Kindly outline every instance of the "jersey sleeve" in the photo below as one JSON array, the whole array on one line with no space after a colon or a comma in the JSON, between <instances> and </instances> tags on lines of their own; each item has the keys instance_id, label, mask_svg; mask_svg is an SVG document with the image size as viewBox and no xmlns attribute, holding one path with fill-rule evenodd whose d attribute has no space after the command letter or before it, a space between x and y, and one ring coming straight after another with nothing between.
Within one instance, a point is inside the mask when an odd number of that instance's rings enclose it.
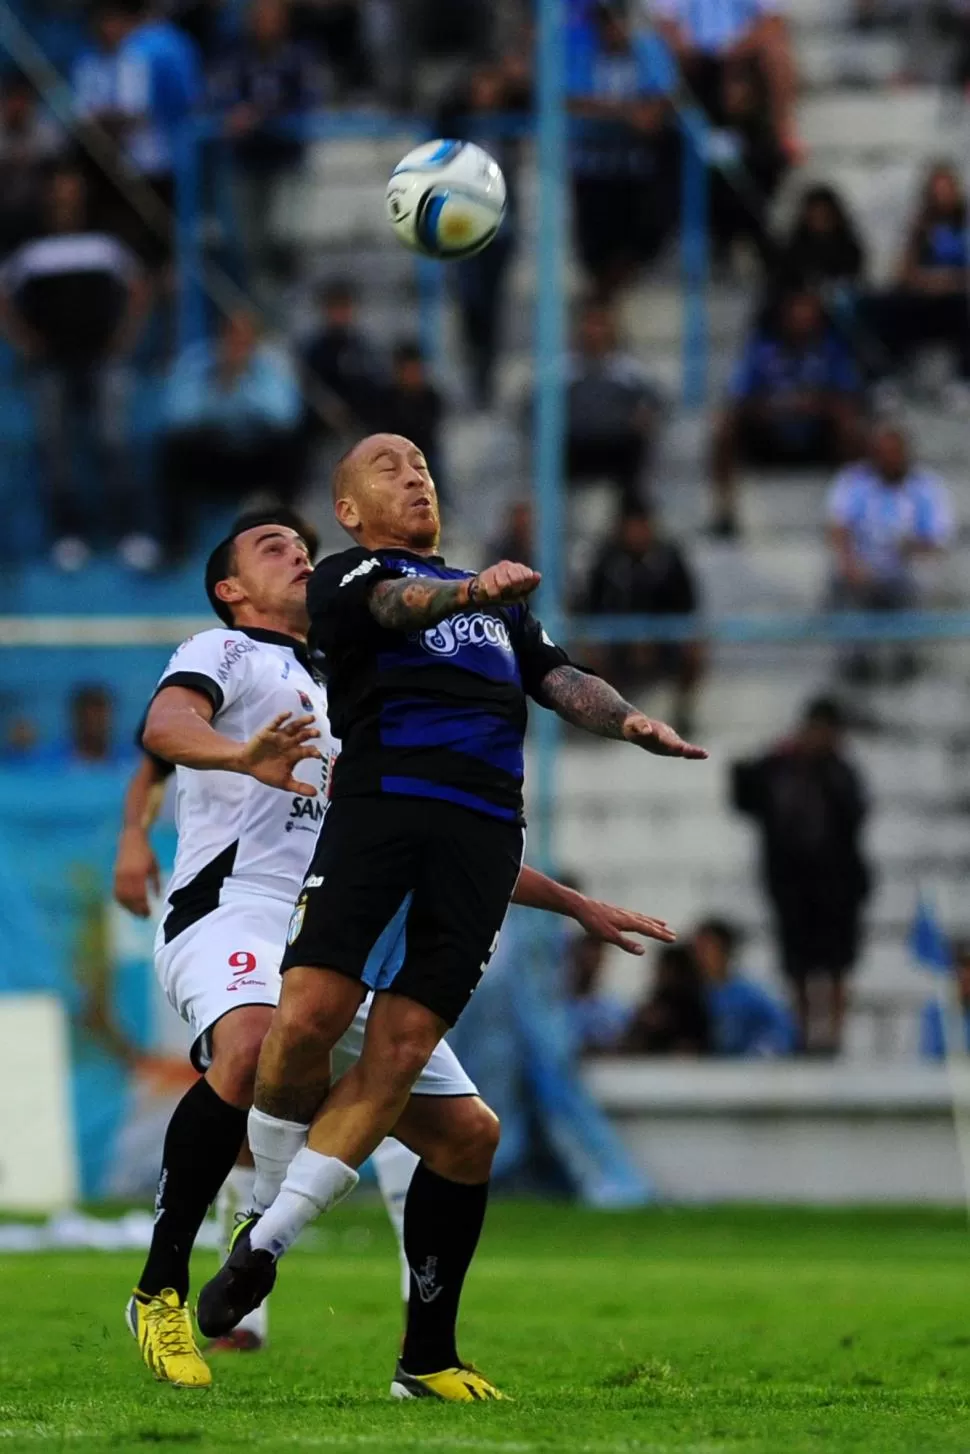
<instances>
[{"instance_id":1,"label":"jersey sleeve","mask_svg":"<svg viewBox=\"0 0 970 1454\"><path fill-rule=\"evenodd\" d=\"M167 686L178 686L199 692L212 703L214 719L241 694L246 684L248 658L256 648L249 638L241 634L231 634L231 627L226 632L210 631L188 638L175 652L161 676L155 690L155 696Z\"/></svg>"},{"instance_id":2,"label":"jersey sleeve","mask_svg":"<svg viewBox=\"0 0 970 1454\"><path fill-rule=\"evenodd\" d=\"M351 636L357 636L363 628L377 625L369 611L368 602L371 590L380 580L401 578L404 573L400 569L388 565L375 553L362 548L356 548L324 558L316 567L308 585L307 598L313 644L329 656L347 644Z\"/></svg>"},{"instance_id":3,"label":"jersey sleeve","mask_svg":"<svg viewBox=\"0 0 970 1454\"><path fill-rule=\"evenodd\" d=\"M512 633L524 691L543 706L547 703L541 686L550 672L560 666L574 664L565 650L554 643L533 613L526 607L522 607Z\"/></svg>"}]
</instances>

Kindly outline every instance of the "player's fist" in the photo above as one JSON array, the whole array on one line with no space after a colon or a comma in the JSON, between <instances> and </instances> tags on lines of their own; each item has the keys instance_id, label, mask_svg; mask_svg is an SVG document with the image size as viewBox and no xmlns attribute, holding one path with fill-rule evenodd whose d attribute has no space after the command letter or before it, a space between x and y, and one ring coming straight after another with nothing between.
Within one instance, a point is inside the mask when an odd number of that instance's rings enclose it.
<instances>
[{"instance_id":1,"label":"player's fist","mask_svg":"<svg viewBox=\"0 0 970 1454\"><path fill-rule=\"evenodd\" d=\"M122 832L115 861L113 893L116 901L134 915L143 918L149 917L151 911L149 895L150 891L157 897L160 892L160 875L159 866L146 833L141 828L130 826Z\"/></svg>"},{"instance_id":2,"label":"player's fist","mask_svg":"<svg viewBox=\"0 0 970 1454\"><path fill-rule=\"evenodd\" d=\"M655 755L693 760L706 760L709 756L708 751L698 746L685 742L671 726L638 713L631 713L623 722L623 735L626 740Z\"/></svg>"},{"instance_id":3,"label":"player's fist","mask_svg":"<svg viewBox=\"0 0 970 1454\"><path fill-rule=\"evenodd\" d=\"M469 602L473 604L496 603L514 603L524 600L535 591L541 580L540 574L524 564L507 561L502 561L485 569L469 582Z\"/></svg>"},{"instance_id":4,"label":"player's fist","mask_svg":"<svg viewBox=\"0 0 970 1454\"><path fill-rule=\"evenodd\" d=\"M315 718L311 715L299 717L292 720L290 712L284 712L253 736L240 750L237 769L264 783L282 790L310 797L318 795L316 787L301 779L294 777L292 771L296 764L306 759L321 759L321 752L311 743L321 735L314 725Z\"/></svg>"}]
</instances>

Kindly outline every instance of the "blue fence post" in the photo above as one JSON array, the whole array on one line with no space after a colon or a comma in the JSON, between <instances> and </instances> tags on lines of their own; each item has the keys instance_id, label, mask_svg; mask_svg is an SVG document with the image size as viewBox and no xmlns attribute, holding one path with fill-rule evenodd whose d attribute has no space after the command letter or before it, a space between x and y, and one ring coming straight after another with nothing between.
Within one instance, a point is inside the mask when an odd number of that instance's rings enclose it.
<instances>
[{"instance_id":1,"label":"blue fence post","mask_svg":"<svg viewBox=\"0 0 970 1454\"><path fill-rule=\"evenodd\" d=\"M203 283L203 261L200 237L202 202L201 171L202 137L195 124L189 120L182 128L176 147L176 253L178 266L179 288L177 314L179 347L183 348L203 337L205 332L205 301Z\"/></svg>"},{"instance_id":2,"label":"blue fence post","mask_svg":"<svg viewBox=\"0 0 970 1454\"><path fill-rule=\"evenodd\" d=\"M547 630L555 640L562 628L564 539L562 501L563 468L565 315L563 243L566 219L565 8L560 0L539 0L536 67L537 89L538 225L536 251L537 287L536 385L535 396L535 488L538 567L542 573L541 607ZM537 755L534 823L538 861L546 868L553 866L555 854L556 772L559 738L559 720L549 711L537 713Z\"/></svg>"},{"instance_id":3,"label":"blue fence post","mask_svg":"<svg viewBox=\"0 0 970 1454\"><path fill-rule=\"evenodd\" d=\"M699 408L707 398L709 359L709 340L707 294L709 267L709 183L707 161L707 129L703 113L694 107L681 113L683 170L682 175L682 235L681 254L684 297L683 324L683 401L687 408Z\"/></svg>"}]
</instances>

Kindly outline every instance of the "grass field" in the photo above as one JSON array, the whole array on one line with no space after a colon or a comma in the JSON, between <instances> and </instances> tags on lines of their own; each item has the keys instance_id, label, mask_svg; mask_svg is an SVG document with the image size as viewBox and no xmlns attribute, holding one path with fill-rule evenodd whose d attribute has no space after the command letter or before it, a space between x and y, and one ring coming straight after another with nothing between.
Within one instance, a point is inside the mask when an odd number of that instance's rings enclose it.
<instances>
[{"instance_id":1,"label":"grass field","mask_svg":"<svg viewBox=\"0 0 970 1454\"><path fill-rule=\"evenodd\" d=\"M970 1322L966 1227L962 1216L929 1212L841 1213L737 1210L596 1214L563 1207L496 1204L466 1295L462 1349L513 1395L516 1402L472 1407L390 1402L386 1396L398 1331L397 1270L389 1232L377 1207L342 1208L331 1216L319 1248L291 1254L274 1297L272 1348L254 1357L222 1357L212 1393L185 1393L152 1382L123 1326L122 1307L140 1260L135 1254L42 1254L0 1258L0 1454L15 1450L332 1451L481 1451L485 1454L580 1454L797 1454L802 1451L926 1454L970 1450ZM197 1281L215 1265L209 1253L197 1261Z\"/></svg>"}]
</instances>

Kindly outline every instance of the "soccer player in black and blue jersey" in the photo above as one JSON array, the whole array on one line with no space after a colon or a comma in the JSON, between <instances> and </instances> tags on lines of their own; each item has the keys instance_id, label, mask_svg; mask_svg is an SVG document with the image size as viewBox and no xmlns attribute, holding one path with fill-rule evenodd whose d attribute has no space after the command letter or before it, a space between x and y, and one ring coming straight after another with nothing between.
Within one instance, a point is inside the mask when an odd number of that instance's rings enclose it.
<instances>
[{"instance_id":1,"label":"soccer player in black and blue jersey","mask_svg":"<svg viewBox=\"0 0 970 1454\"><path fill-rule=\"evenodd\" d=\"M462 1011L490 959L520 870L523 846L523 749L528 697L596 735L624 740L658 755L700 760L708 754L637 710L603 680L578 668L548 637L526 604L540 577L528 566L504 561L477 574L448 567L438 552L440 529L435 488L421 451L400 435L378 434L361 441L338 465L334 483L334 514L356 546L321 562L307 587L312 638L328 660L331 725L342 741L327 819L290 925L281 999L261 1052L249 1137L257 1169L255 1216L242 1225L226 1264L199 1296L201 1331L217 1336L268 1295L279 1259L309 1221L347 1196L358 1182L357 1169L396 1122L431 1051ZM409 1327L391 1391L400 1397L496 1398L494 1385L458 1361L454 1331L461 1289L483 1225L488 1187L476 1178L446 1181L421 1162L412 1181L405 1214L405 1246L412 1277ZM375 993L359 1062L329 1091L329 1056L370 989Z\"/></svg>"}]
</instances>

